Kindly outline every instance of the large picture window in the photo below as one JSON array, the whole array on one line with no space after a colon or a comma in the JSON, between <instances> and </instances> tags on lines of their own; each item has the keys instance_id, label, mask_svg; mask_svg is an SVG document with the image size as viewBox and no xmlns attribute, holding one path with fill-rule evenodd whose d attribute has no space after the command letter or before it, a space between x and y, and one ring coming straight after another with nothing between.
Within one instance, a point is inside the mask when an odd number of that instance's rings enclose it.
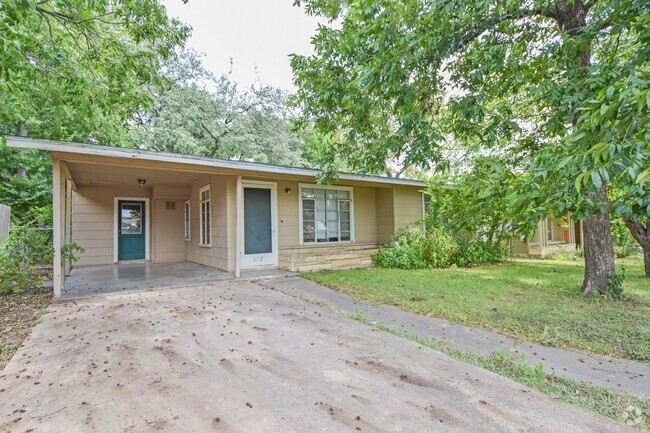
<instances>
[{"instance_id":1,"label":"large picture window","mask_svg":"<svg viewBox=\"0 0 650 433\"><path fill-rule=\"evenodd\" d=\"M347 242L353 241L353 233L352 226L353 222L352 209L352 189L340 187L324 187L300 186L302 243L324 243Z\"/></svg>"},{"instance_id":2,"label":"large picture window","mask_svg":"<svg viewBox=\"0 0 650 433\"><path fill-rule=\"evenodd\" d=\"M200 218L199 227L199 244L203 246L211 246L211 207L210 186L206 185L199 190L199 214Z\"/></svg>"}]
</instances>

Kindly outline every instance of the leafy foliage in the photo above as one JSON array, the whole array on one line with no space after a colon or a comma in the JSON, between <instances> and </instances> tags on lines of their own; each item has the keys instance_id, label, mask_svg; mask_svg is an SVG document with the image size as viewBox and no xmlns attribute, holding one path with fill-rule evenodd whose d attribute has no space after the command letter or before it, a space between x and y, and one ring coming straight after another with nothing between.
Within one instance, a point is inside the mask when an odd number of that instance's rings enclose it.
<instances>
[{"instance_id":1,"label":"leafy foliage","mask_svg":"<svg viewBox=\"0 0 650 433\"><path fill-rule=\"evenodd\" d=\"M379 267L406 269L419 269L442 268L454 265L464 267L486 263L498 262L504 259L506 255L505 249L499 245L493 245L477 240L465 240L461 238L452 236L441 229L429 228L426 234L420 229L415 227L409 227L402 231L398 237L390 244L384 247L373 256L373 262Z\"/></svg>"},{"instance_id":2,"label":"leafy foliage","mask_svg":"<svg viewBox=\"0 0 650 433\"><path fill-rule=\"evenodd\" d=\"M253 160L257 162L291 165L302 165L303 136L293 130L293 120L296 116L289 106L289 94L280 89L258 83L244 90L231 78L230 73L215 77L203 67L201 56L192 50L178 52L164 69L164 73L172 83L171 89L156 94L153 108L137 113L129 125L129 136L136 146L144 149L223 158Z\"/></svg>"},{"instance_id":3,"label":"leafy foliage","mask_svg":"<svg viewBox=\"0 0 650 433\"><path fill-rule=\"evenodd\" d=\"M37 272L36 266L52 262L53 250L51 244L51 233L28 228L14 230L0 242L0 293L20 292L39 283L44 277Z\"/></svg>"},{"instance_id":4,"label":"leafy foliage","mask_svg":"<svg viewBox=\"0 0 650 433\"><path fill-rule=\"evenodd\" d=\"M158 74L162 61L171 55L176 47L182 45L189 35L189 28L174 19L167 18L165 9L158 0L110 1L51 1L22 0L5 2L0 5L0 41L3 47L0 64L0 133L15 133L21 125L25 125L33 136L67 140L90 141L118 144L123 141L123 123L137 110L150 104L149 85L164 86L166 81Z\"/></svg>"},{"instance_id":5,"label":"leafy foliage","mask_svg":"<svg viewBox=\"0 0 650 433\"><path fill-rule=\"evenodd\" d=\"M491 243L511 238L515 229L512 224L519 220L522 227L527 227L526 213L520 209L516 214L509 205L510 195L517 180L516 174L501 159L493 157L484 157L476 160L470 170L458 173L433 175L428 181L429 185L425 193L431 196L425 220L427 228L441 227L453 234L473 239L481 239Z\"/></svg>"},{"instance_id":6,"label":"leafy foliage","mask_svg":"<svg viewBox=\"0 0 650 433\"><path fill-rule=\"evenodd\" d=\"M18 225L39 225L45 227L52 227L52 203L51 161L48 154L35 151L20 151L8 148L4 143L4 139L0 139L0 203L8 205L12 207L11 220ZM20 171L24 169L24 177Z\"/></svg>"},{"instance_id":7,"label":"leafy foliage","mask_svg":"<svg viewBox=\"0 0 650 433\"><path fill-rule=\"evenodd\" d=\"M622 269L611 275L608 279L608 292L613 299L619 300L623 300L623 284L625 280L625 268L620 268Z\"/></svg>"},{"instance_id":8,"label":"leafy foliage","mask_svg":"<svg viewBox=\"0 0 650 433\"><path fill-rule=\"evenodd\" d=\"M52 263L54 251L51 238L52 234L51 230L39 229L34 227L13 225L9 235L0 241L0 293L19 293L25 290L36 286L41 283L44 278L43 267ZM62 259L73 261L78 260L77 253L83 253L84 249L74 242L62 246Z\"/></svg>"}]
</instances>

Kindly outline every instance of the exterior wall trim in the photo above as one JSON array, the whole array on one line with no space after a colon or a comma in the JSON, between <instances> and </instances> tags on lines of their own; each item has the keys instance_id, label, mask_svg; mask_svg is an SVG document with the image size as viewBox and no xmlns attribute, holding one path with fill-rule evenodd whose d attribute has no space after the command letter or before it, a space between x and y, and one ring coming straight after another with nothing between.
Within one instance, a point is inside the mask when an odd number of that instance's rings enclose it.
<instances>
[{"instance_id":1,"label":"exterior wall trim","mask_svg":"<svg viewBox=\"0 0 650 433\"><path fill-rule=\"evenodd\" d=\"M28 138L6 135L4 137L9 147L44 150L53 152L132 159L188 164L216 168L245 170L263 173L293 175L315 177L321 174L320 170L296 167L265 164L243 161L237 161L160 152L156 152L133 149L119 148L97 145ZM418 180L359 175L346 173L338 173L338 180L356 181L385 184L415 186L427 186L424 182Z\"/></svg>"}]
</instances>

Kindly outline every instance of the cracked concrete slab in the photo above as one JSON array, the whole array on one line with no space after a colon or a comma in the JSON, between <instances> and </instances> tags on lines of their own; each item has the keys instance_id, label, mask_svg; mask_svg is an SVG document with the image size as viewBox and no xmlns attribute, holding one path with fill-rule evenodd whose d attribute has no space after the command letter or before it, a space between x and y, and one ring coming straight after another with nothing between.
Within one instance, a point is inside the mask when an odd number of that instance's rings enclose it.
<instances>
[{"instance_id":1,"label":"cracked concrete slab","mask_svg":"<svg viewBox=\"0 0 650 433\"><path fill-rule=\"evenodd\" d=\"M98 296L53 304L0 376L0 430L12 431L83 432L87 431L120 432L166 431L171 432L337 432L348 431L383 432L615 432L632 431L604 417L551 398L499 376L353 320L330 310L244 280L195 287Z\"/></svg>"},{"instance_id":2,"label":"cracked concrete slab","mask_svg":"<svg viewBox=\"0 0 650 433\"><path fill-rule=\"evenodd\" d=\"M532 367L542 362L545 371L564 377L619 391L625 391L644 396L650 396L650 366L636 362L591 356L583 353L545 346L528 342L517 343L514 339L482 328L454 324L444 319L419 315L404 311L395 306L385 305L376 305L355 300L348 295L299 277L289 277L261 281L260 284L287 294L313 302L326 304L349 315L359 311L370 320L386 324L396 329L425 338L435 338L459 350L488 355L497 352L507 351L522 354Z\"/></svg>"}]
</instances>

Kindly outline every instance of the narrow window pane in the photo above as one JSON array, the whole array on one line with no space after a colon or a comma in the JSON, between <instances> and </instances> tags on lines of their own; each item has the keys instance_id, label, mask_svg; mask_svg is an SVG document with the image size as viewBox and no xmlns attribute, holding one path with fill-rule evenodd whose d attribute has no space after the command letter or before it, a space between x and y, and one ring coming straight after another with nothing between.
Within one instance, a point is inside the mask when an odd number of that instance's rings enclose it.
<instances>
[{"instance_id":1,"label":"narrow window pane","mask_svg":"<svg viewBox=\"0 0 650 433\"><path fill-rule=\"evenodd\" d=\"M303 209L314 209L314 200L305 200L307 199L303 200Z\"/></svg>"},{"instance_id":2,"label":"narrow window pane","mask_svg":"<svg viewBox=\"0 0 650 433\"><path fill-rule=\"evenodd\" d=\"M348 211L350 208L350 202L348 201L339 201L339 207L341 211Z\"/></svg>"},{"instance_id":3,"label":"narrow window pane","mask_svg":"<svg viewBox=\"0 0 650 433\"><path fill-rule=\"evenodd\" d=\"M339 191L338 194L339 200L348 200L349 198L349 191Z\"/></svg>"},{"instance_id":4,"label":"narrow window pane","mask_svg":"<svg viewBox=\"0 0 650 433\"><path fill-rule=\"evenodd\" d=\"M303 189L302 190L302 197L305 198L314 198L314 189L310 188L305 188Z\"/></svg>"},{"instance_id":5,"label":"narrow window pane","mask_svg":"<svg viewBox=\"0 0 650 433\"><path fill-rule=\"evenodd\" d=\"M313 221L315 216L314 210L303 210L303 220L306 221Z\"/></svg>"},{"instance_id":6,"label":"narrow window pane","mask_svg":"<svg viewBox=\"0 0 650 433\"><path fill-rule=\"evenodd\" d=\"M327 190L326 197L327 195L327 200L337 200L338 198L338 194L336 190Z\"/></svg>"},{"instance_id":7,"label":"narrow window pane","mask_svg":"<svg viewBox=\"0 0 650 433\"><path fill-rule=\"evenodd\" d=\"M303 241L306 242L314 242L315 240L315 224L312 222L304 222L303 225Z\"/></svg>"}]
</instances>

